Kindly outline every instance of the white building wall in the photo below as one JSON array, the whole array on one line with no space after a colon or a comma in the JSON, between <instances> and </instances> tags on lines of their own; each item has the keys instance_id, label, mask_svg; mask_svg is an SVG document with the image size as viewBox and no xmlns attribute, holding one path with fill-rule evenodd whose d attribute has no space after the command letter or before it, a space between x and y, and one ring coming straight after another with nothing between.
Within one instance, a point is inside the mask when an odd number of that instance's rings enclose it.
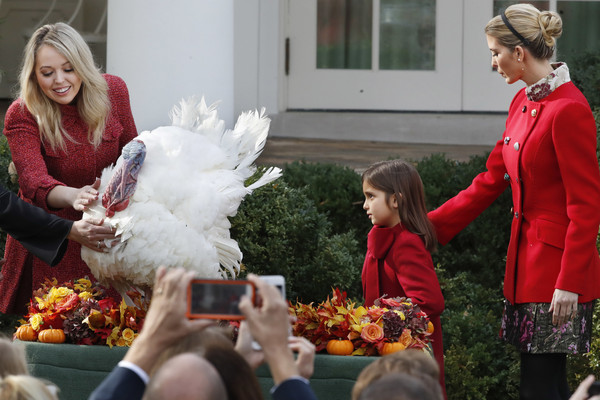
<instances>
[{"instance_id":1,"label":"white building wall","mask_svg":"<svg viewBox=\"0 0 600 400\"><path fill-rule=\"evenodd\" d=\"M282 46L284 34L280 22L280 15L284 2L280 0L234 0L234 58L235 62L234 79L235 114L252 109L265 107L268 114L275 114L282 109L280 94L283 82L282 71Z\"/></svg>"},{"instance_id":2,"label":"white building wall","mask_svg":"<svg viewBox=\"0 0 600 400\"><path fill-rule=\"evenodd\" d=\"M123 77L129 88L133 113L139 132L170 123L169 110L184 97L204 95L208 104L220 101L219 114L229 128L233 126L234 116L234 0L109 0L107 35L107 72Z\"/></svg>"}]
</instances>

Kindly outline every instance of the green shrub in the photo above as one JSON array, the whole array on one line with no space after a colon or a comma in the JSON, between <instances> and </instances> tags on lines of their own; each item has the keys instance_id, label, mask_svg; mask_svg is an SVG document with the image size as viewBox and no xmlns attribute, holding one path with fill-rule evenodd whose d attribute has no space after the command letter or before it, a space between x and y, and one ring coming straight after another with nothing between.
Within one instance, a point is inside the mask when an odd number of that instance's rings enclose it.
<instances>
[{"instance_id":1,"label":"green shrub","mask_svg":"<svg viewBox=\"0 0 600 400\"><path fill-rule=\"evenodd\" d=\"M584 94L592 108L600 108L600 55L596 52L586 52L574 56L569 64L570 75L573 82L582 92Z\"/></svg>"},{"instance_id":2,"label":"green shrub","mask_svg":"<svg viewBox=\"0 0 600 400\"><path fill-rule=\"evenodd\" d=\"M453 273L438 267L437 271L446 302L446 309L442 315L443 336L445 352L445 369L447 393L450 400L457 399L517 399L519 374L518 363L518 353L514 348L501 341L498 336L503 305L503 298L499 290L500 284L496 281L496 289L491 289L474 281L468 272Z\"/></svg>"},{"instance_id":3,"label":"green shrub","mask_svg":"<svg viewBox=\"0 0 600 400\"><path fill-rule=\"evenodd\" d=\"M293 188L306 188L306 194L312 200L319 211L327 215L328 219L332 224L332 231L339 234L353 232L363 252L366 252L366 241L367 235L372 226L362 207L364 199L360 175L350 168L332 164L296 162L285 165L285 181Z\"/></svg>"},{"instance_id":4,"label":"green shrub","mask_svg":"<svg viewBox=\"0 0 600 400\"><path fill-rule=\"evenodd\" d=\"M243 260L245 271L260 274L280 274L286 277L287 294L289 299L298 299L305 303L313 301L322 302L331 291L331 287L337 287L348 292L350 297L361 297L360 274L364 257L352 233L332 234L332 225L325 214L319 212L313 201L308 197L306 188L292 188L286 183L285 175L273 184L258 189L244 200L236 216L232 219L231 236L237 240L244 255Z\"/></svg>"},{"instance_id":5,"label":"green shrub","mask_svg":"<svg viewBox=\"0 0 600 400\"><path fill-rule=\"evenodd\" d=\"M0 134L0 184L6 188L14 192L18 192L18 183L12 182L10 176L8 172L8 167L11 161L12 161L9 147L5 136ZM4 255L4 249L7 235L0 229L0 250ZM0 129L1 132L1 126Z\"/></svg>"}]
</instances>

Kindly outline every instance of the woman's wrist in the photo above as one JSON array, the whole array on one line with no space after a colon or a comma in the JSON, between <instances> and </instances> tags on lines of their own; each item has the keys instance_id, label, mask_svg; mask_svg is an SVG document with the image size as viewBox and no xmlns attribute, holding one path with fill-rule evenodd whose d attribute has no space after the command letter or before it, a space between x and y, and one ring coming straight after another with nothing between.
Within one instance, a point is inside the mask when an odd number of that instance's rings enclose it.
<instances>
[{"instance_id":1,"label":"woman's wrist","mask_svg":"<svg viewBox=\"0 0 600 400\"><path fill-rule=\"evenodd\" d=\"M59 186L56 186L48 192L47 199L47 203L49 208L53 208L60 209L68 207L73 207L75 200L77 197L77 189L65 186Z\"/></svg>"}]
</instances>

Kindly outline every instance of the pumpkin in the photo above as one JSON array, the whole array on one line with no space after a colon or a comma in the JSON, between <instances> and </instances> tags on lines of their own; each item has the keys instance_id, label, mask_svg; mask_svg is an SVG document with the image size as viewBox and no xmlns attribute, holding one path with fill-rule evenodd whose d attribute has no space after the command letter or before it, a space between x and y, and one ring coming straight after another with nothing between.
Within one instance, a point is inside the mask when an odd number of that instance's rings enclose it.
<instances>
[{"instance_id":1,"label":"pumpkin","mask_svg":"<svg viewBox=\"0 0 600 400\"><path fill-rule=\"evenodd\" d=\"M351 355L354 350L354 346L351 340L331 339L333 340L329 340L326 346L327 353L334 355Z\"/></svg>"},{"instance_id":2,"label":"pumpkin","mask_svg":"<svg viewBox=\"0 0 600 400\"><path fill-rule=\"evenodd\" d=\"M392 353L406 349L406 345L400 342L390 342L384 344L379 351L380 355L384 356Z\"/></svg>"},{"instance_id":3,"label":"pumpkin","mask_svg":"<svg viewBox=\"0 0 600 400\"><path fill-rule=\"evenodd\" d=\"M38 337L38 341L46 343L64 343L66 338L63 329L58 329L48 328L50 329L45 329L39 332Z\"/></svg>"},{"instance_id":4,"label":"pumpkin","mask_svg":"<svg viewBox=\"0 0 600 400\"><path fill-rule=\"evenodd\" d=\"M15 335L18 340L25 341L35 341L37 336L37 334L35 330L30 326L32 325L21 325L17 330L15 334Z\"/></svg>"}]
</instances>

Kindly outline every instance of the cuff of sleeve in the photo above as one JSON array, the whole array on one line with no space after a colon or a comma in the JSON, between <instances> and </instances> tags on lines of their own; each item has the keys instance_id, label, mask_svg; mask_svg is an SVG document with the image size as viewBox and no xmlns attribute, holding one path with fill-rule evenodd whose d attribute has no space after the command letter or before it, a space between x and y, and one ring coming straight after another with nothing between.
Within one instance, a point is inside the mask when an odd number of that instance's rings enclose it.
<instances>
[{"instance_id":1,"label":"cuff of sleeve","mask_svg":"<svg viewBox=\"0 0 600 400\"><path fill-rule=\"evenodd\" d=\"M125 368L130 370L137 374L144 383L146 386L149 382L149 378L150 379L147 373L141 368L135 364L128 361L123 360L118 363L119 368L120 367Z\"/></svg>"},{"instance_id":2,"label":"cuff of sleeve","mask_svg":"<svg viewBox=\"0 0 600 400\"><path fill-rule=\"evenodd\" d=\"M308 385L310 385L310 384L309 380L301 376L297 375L293 376L292 376L284 381L282 383L293 380L298 380L303 382ZM280 385L274 385L270 390L270 394L272 395L279 386Z\"/></svg>"}]
</instances>

